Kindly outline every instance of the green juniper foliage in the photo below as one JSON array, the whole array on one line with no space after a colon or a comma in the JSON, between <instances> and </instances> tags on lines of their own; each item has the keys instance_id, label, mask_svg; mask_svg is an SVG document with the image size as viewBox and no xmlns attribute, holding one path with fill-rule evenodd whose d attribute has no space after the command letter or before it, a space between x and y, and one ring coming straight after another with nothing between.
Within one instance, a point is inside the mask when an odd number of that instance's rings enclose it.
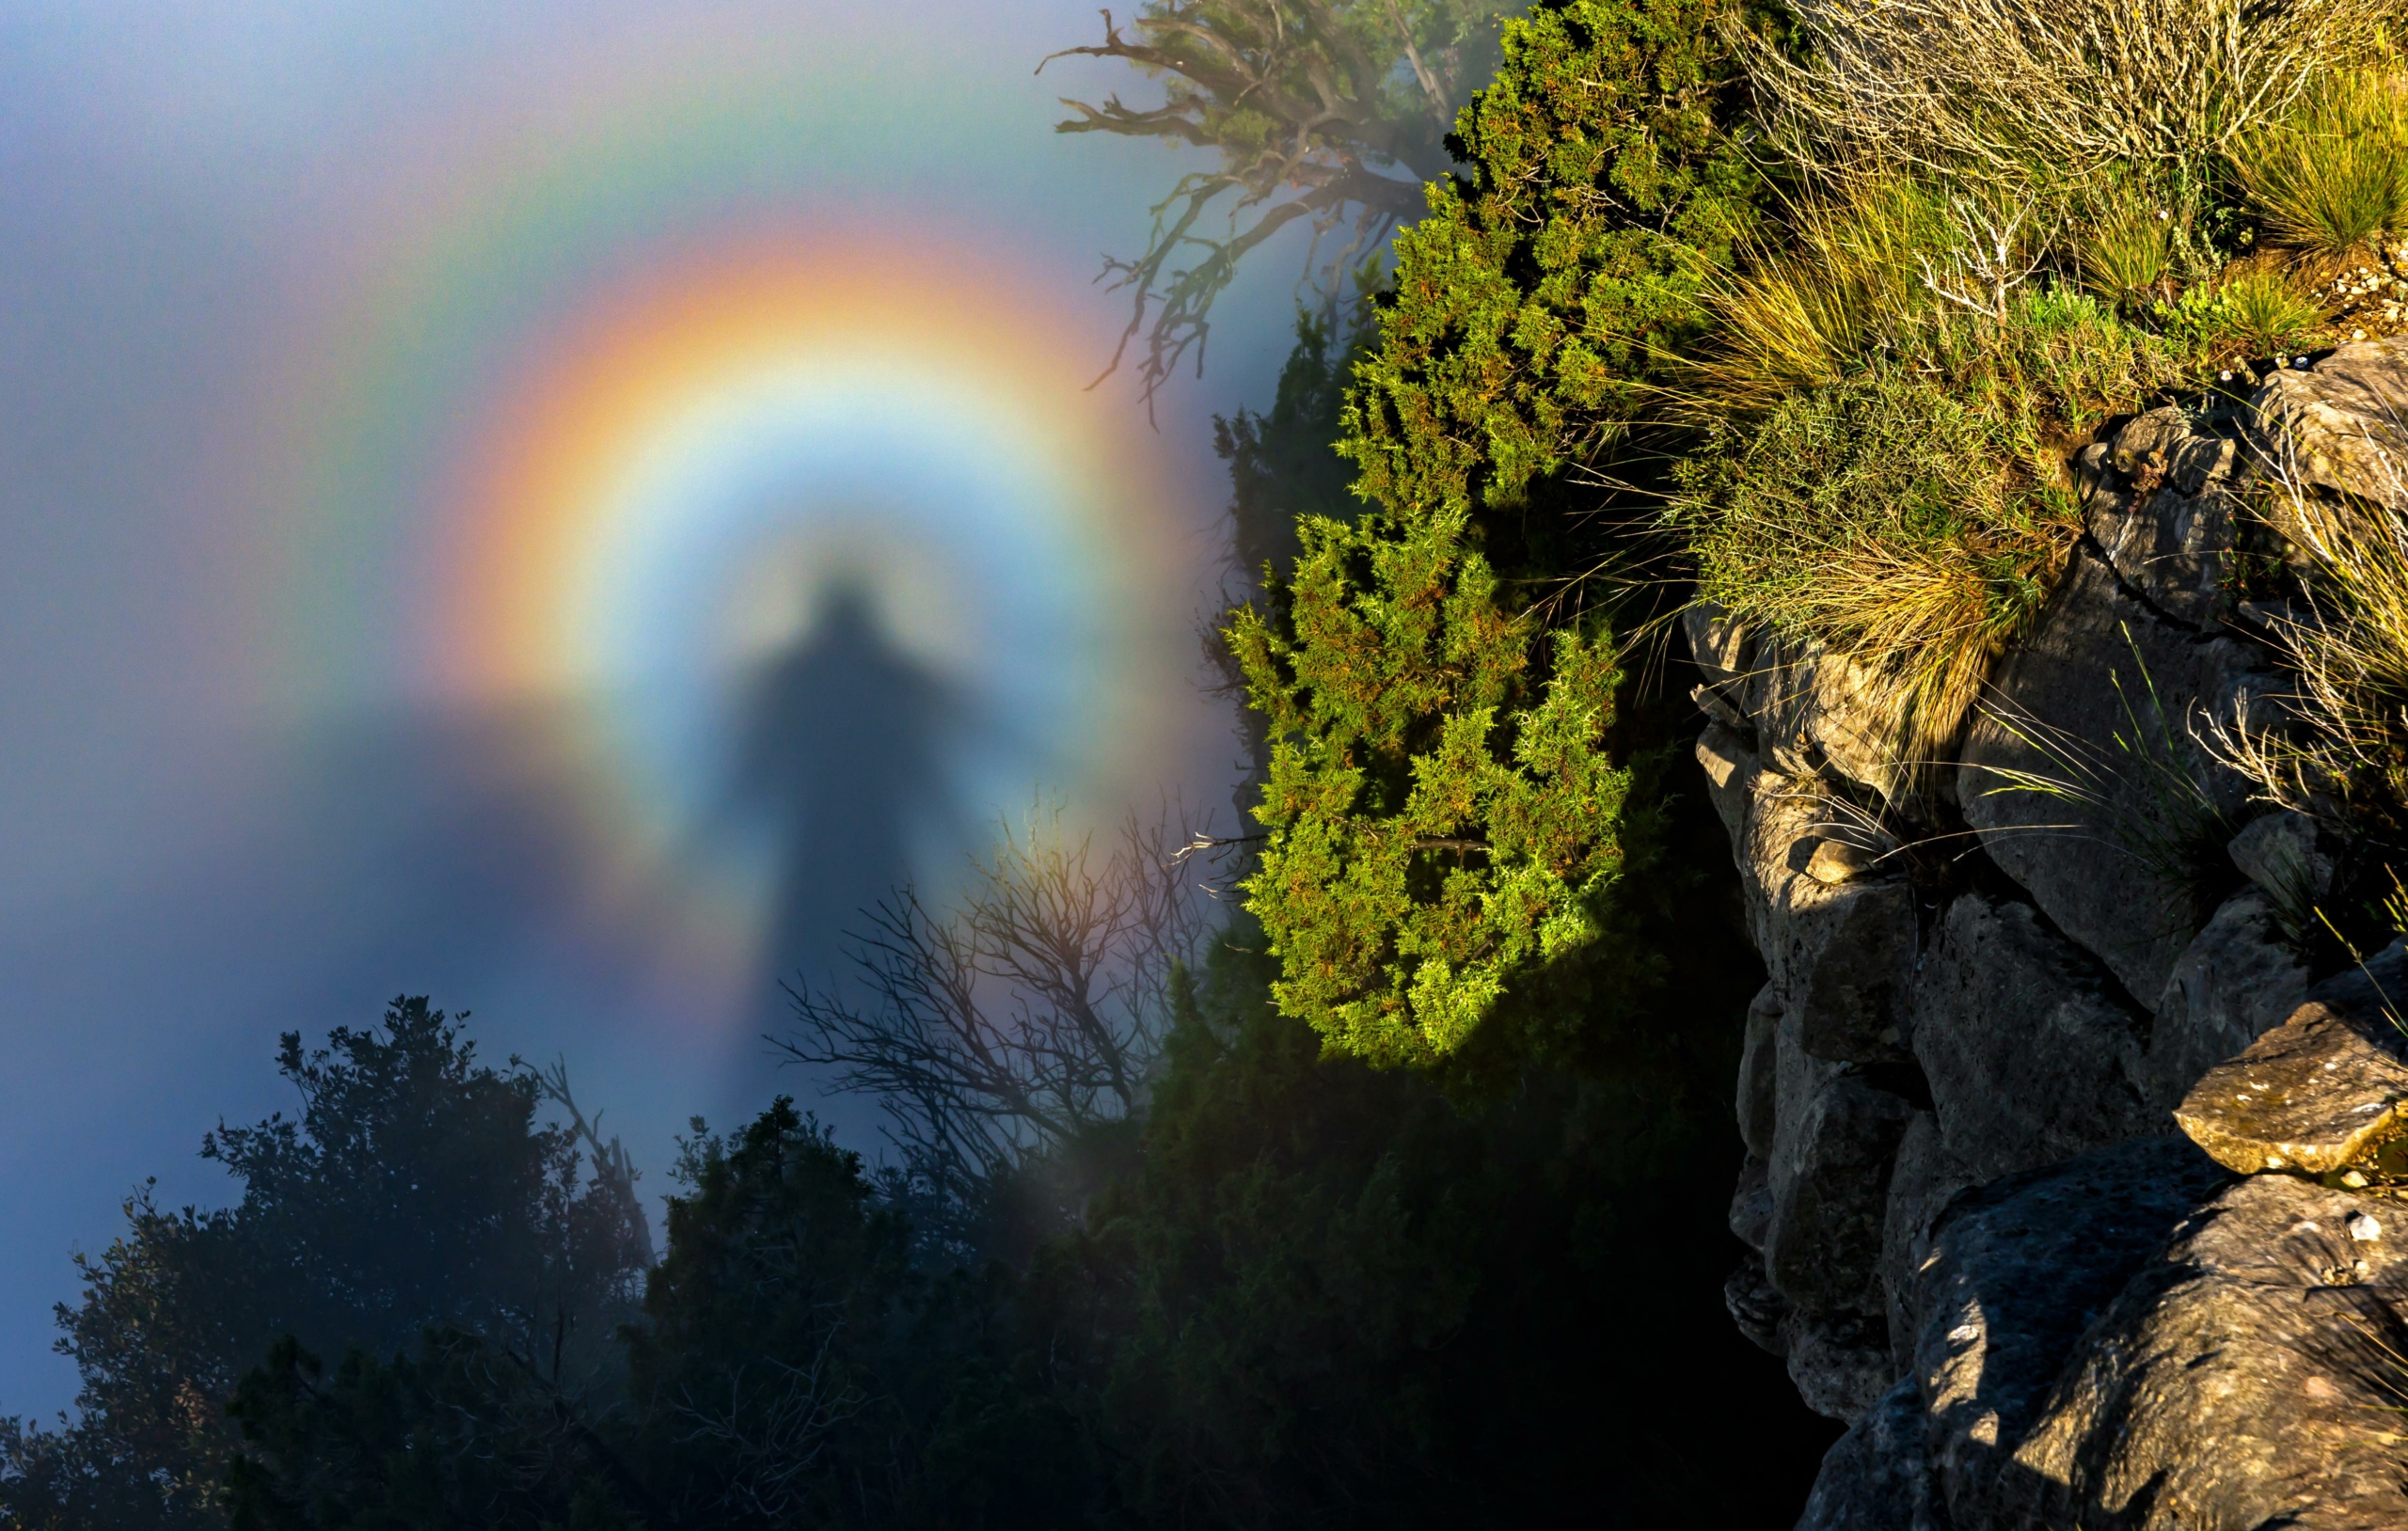
<instances>
[{"instance_id":1,"label":"green juniper foliage","mask_svg":"<svg viewBox=\"0 0 2408 1531\"><path fill-rule=\"evenodd\" d=\"M1275 739L1259 819L1272 833L1246 895L1283 960L1278 1002L1319 1027L1333 1047L1386 1064L1432 1064L1463 1049L1521 966L1572 957L1592 942L1623 856L1615 829L1630 780L1605 748L1619 677L1608 634L1555 633L1544 680L1536 677L1527 631L1501 608L1495 574L1465 540L1461 512L1411 524L1383 513L1307 526L1299 569L1267 617L1249 608L1235 619L1230 639Z\"/></svg>"},{"instance_id":2,"label":"green juniper foliage","mask_svg":"<svg viewBox=\"0 0 2408 1531\"><path fill-rule=\"evenodd\" d=\"M1354 521L1307 520L1294 574L1231 618L1228 636L1274 748L1259 819L1268 839L1246 896L1282 961L1277 1001L1340 1050L1386 1064L1434 1065L1458 1055L1499 1006L1541 999L1576 1005L1587 988L1582 968L1625 855L1620 829L1631 778L1611 749L1620 673L1613 633L1593 614L1544 629L1527 592L1566 574L1571 546L1539 517L1517 514L1535 478L1593 463L1648 404L1672 348L1702 326L1702 283L1752 221L1753 172L1715 115L1731 77L1715 0L1578 0L1509 24L1500 75L1459 118L1455 146L1473 174L1430 187L1430 217L1400 235L1394 292L1380 298L1380 339L1357 367L1339 450L1362 469L1356 491L1374 506Z\"/></svg>"},{"instance_id":3,"label":"green juniper foliage","mask_svg":"<svg viewBox=\"0 0 2408 1531\"><path fill-rule=\"evenodd\" d=\"M1450 506L1513 506L1535 478L1591 462L1651 405L1676 350L1702 333L1703 284L1757 222L1758 176L1720 117L1735 73L1717 24L1737 8L1721 0L1573 0L1508 24L1498 77L1459 118L1453 147L1472 173L1432 182L1427 218L1399 233L1394 293L1382 298L1382 342L1358 371L1340 450L1361 467L1360 492L1402 514L1435 514Z\"/></svg>"}]
</instances>

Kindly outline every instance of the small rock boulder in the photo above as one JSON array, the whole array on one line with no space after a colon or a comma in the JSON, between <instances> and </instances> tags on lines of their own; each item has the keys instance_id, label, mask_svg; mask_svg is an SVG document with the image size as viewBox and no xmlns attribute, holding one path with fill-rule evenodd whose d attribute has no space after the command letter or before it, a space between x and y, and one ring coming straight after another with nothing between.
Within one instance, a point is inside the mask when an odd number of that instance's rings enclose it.
<instances>
[{"instance_id":1,"label":"small rock boulder","mask_svg":"<svg viewBox=\"0 0 2408 1531\"><path fill-rule=\"evenodd\" d=\"M1795 1113L1784 1109L1767 1171L1770 1208L1762 1246L1770 1281L1795 1305L1815 1312L1877 1316L1880 1311L1878 1274L1889 1177L1897 1143L1913 1110L1907 1101L1850 1073L1831 1078Z\"/></svg>"},{"instance_id":2,"label":"small rock boulder","mask_svg":"<svg viewBox=\"0 0 2408 1531\"><path fill-rule=\"evenodd\" d=\"M1827 771L1892 797L1903 783L1894 743L1896 714L1873 672L1844 656L1812 646L1796 650L1725 616L1719 608L1702 602L1684 612L1684 628L1693 655L1715 695L1700 703L1718 718L1725 708L1745 718L1755 729L1757 749L1771 768L1791 776L1813 777Z\"/></svg>"},{"instance_id":3,"label":"small rock boulder","mask_svg":"<svg viewBox=\"0 0 2408 1531\"><path fill-rule=\"evenodd\" d=\"M2256 653L2231 639L2207 639L2165 622L2119 590L2106 563L2078 548L2056 592L2031 636L2000 662L1969 725L1956 782L1964 815L1992 860L2029 892L2058 928L2105 963L2131 996L2153 1000L2221 892L2196 879L2239 881L2223 854L2222 820L2237 820L2248 797L2248 785L2197 741L2204 718L2229 718L2255 695L2280 690L2287 684L2260 670Z\"/></svg>"},{"instance_id":4,"label":"small rock boulder","mask_svg":"<svg viewBox=\"0 0 2408 1531\"><path fill-rule=\"evenodd\" d=\"M1769 1156L1777 1126L1778 1093L1778 1049L1777 1029L1782 1011L1777 989L1767 983L1751 1002L1747 1017L1735 1105L1741 1138L1751 1156Z\"/></svg>"},{"instance_id":5,"label":"small rock boulder","mask_svg":"<svg viewBox=\"0 0 2408 1531\"><path fill-rule=\"evenodd\" d=\"M1932 1112L1918 1112L1910 1120L1896 1150L1885 1213L1880 1271L1892 1355L1901 1370L1911 1369L1916 1343L1916 1276L1928 1254L1931 1227L1958 1195L1980 1182L1977 1177L1948 1151Z\"/></svg>"},{"instance_id":6,"label":"small rock boulder","mask_svg":"<svg viewBox=\"0 0 2408 1531\"><path fill-rule=\"evenodd\" d=\"M2207 1072L2174 1113L2182 1130L2219 1162L2241 1174L2284 1169L2320 1175L2337 1171L2358 1158L2398 1125L2401 1101L2408 1098L2408 1067L2375 1024L2321 1003L2308 1003L2231 1060Z\"/></svg>"},{"instance_id":7,"label":"small rock boulder","mask_svg":"<svg viewBox=\"0 0 2408 1531\"><path fill-rule=\"evenodd\" d=\"M1781 1343L1787 1371L1803 1402L1816 1413L1846 1423L1860 1418L1897 1381L1897 1370L1893 1364L1877 1319L1856 1314L1820 1314L1792 1308L1781 1322Z\"/></svg>"},{"instance_id":8,"label":"small rock boulder","mask_svg":"<svg viewBox=\"0 0 2408 1531\"><path fill-rule=\"evenodd\" d=\"M1860 1417L1826 1455L1796 1531L1951 1531L1937 1509L1925 1443L1922 1400L1911 1378L1898 1382Z\"/></svg>"},{"instance_id":9,"label":"small rock boulder","mask_svg":"<svg viewBox=\"0 0 2408 1531\"><path fill-rule=\"evenodd\" d=\"M2250 420L2253 446L2261 458L2312 486L2379 501L2399 485L2408 458L2408 336L2342 345L2310 371L2278 370L2252 399Z\"/></svg>"},{"instance_id":10,"label":"small rock boulder","mask_svg":"<svg viewBox=\"0 0 2408 1531\"><path fill-rule=\"evenodd\" d=\"M1960 894L1942 915L1911 989L1910 1034L1948 1154L1975 1178L1985 1180L2162 1129L2149 1115L2131 1073L2140 1058L2147 1019L2131 1009L2084 954L2043 923L2031 907L1976 892Z\"/></svg>"},{"instance_id":11,"label":"small rock boulder","mask_svg":"<svg viewBox=\"0 0 2408 1531\"><path fill-rule=\"evenodd\" d=\"M2326 845L2324 833L2314 820L2299 813L2278 810L2250 821L2230 842L2226 852L2239 870L2272 899L2275 909L2301 923L2332 888L2337 862L2337 848Z\"/></svg>"},{"instance_id":12,"label":"small rock boulder","mask_svg":"<svg viewBox=\"0 0 2408 1531\"><path fill-rule=\"evenodd\" d=\"M1915 1369L1927 1413L1931 1458L1953 1524L1962 1528L2021 1523L1999 1512L2002 1497L2012 1497L2010 1461L2019 1443L2036 1424L2085 1331L2186 1217L2228 1177L2179 1137L2135 1140L1992 1184L1959 1198L1936 1225L1917 1280Z\"/></svg>"},{"instance_id":13,"label":"small rock boulder","mask_svg":"<svg viewBox=\"0 0 2408 1531\"><path fill-rule=\"evenodd\" d=\"M2111 465L2122 478L2095 483L2083 499L2086 526L2118 575L2162 613L2197 627L2214 622L2225 607L2226 560L2232 548L2238 502L2232 482L2241 458L2233 441L2198 431L2183 412L2168 408L2139 416L2118 434L2110 450L2089 464L2093 471Z\"/></svg>"}]
</instances>

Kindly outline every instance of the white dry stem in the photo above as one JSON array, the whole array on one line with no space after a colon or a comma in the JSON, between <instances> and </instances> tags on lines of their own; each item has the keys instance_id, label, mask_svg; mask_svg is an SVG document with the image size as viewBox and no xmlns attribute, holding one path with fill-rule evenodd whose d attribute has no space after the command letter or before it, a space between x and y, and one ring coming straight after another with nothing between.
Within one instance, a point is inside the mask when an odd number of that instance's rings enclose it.
<instances>
[{"instance_id":1,"label":"white dry stem","mask_svg":"<svg viewBox=\"0 0 2408 1531\"><path fill-rule=\"evenodd\" d=\"M2023 225L2031 211L2029 199L2020 199L2005 213L1988 212L1960 197L1952 199L1951 213L1959 238L1942 262L1924 254L1917 257L1924 287L1947 302L2004 323L2009 294L2037 270L2044 257L2037 245L2027 245L2022 237Z\"/></svg>"}]
</instances>

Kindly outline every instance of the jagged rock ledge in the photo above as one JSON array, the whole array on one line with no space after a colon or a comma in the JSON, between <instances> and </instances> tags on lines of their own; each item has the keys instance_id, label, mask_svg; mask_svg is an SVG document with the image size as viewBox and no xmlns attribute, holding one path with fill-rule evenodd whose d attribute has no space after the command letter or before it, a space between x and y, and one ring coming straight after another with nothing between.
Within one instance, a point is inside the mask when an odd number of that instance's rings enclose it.
<instances>
[{"instance_id":1,"label":"jagged rock ledge","mask_svg":"<svg viewBox=\"0 0 2408 1531\"><path fill-rule=\"evenodd\" d=\"M1749 1152L1730 1222L1751 1253L1725 1288L1735 1322L1784 1360L1805 1401L1851 1427L1827 1460L1800 1528L1941 1531L2040 1526L2198 1531L2277 1524L2337 1530L2408 1525L2408 1205L2375 1193L2353 1169L2388 1142L2408 1152L2408 985L2400 950L2318 986L2293 946L2301 914L2331 888L2337 850L2332 829L2251 800L2248 784L2197 743L2203 718L2276 727L2287 682L2228 577L2257 478L2279 461L2298 482L2361 494L2408 414L2408 339L2343 347L2310 370L2279 372L2246 408L2196 416L2162 409L2131 419L2076 461L2088 532L2032 634L1999 661L1953 755L1913 781L1885 755L1863 673L1838 655L1789 651L1699 608L1687 619L1707 724L1697 750L1732 843L1768 983L1751 1009L1735 1109ZM2230 840L2177 887L2132 840L2175 831ZM2136 749L2179 768L2181 801L2168 802L2164 773L2125 768ZM2075 779L2076 792L2028 791L2041 778Z\"/></svg>"}]
</instances>

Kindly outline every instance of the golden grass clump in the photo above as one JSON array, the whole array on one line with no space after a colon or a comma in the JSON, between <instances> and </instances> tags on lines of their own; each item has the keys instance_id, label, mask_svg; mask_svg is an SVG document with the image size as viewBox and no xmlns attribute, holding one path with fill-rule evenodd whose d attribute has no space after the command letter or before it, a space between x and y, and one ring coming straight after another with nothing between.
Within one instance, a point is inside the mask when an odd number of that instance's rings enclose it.
<instances>
[{"instance_id":1,"label":"golden grass clump","mask_svg":"<svg viewBox=\"0 0 2408 1531\"><path fill-rule=\"evenodd\" d=\"M2281 244L2315 256L2345 257L2384 230L2408 228L2408 75L2375 68L2337 69L2317 76L2289 115L2235 140L2230 155L2242 185L2259 211L2269 233Z\"/></svg>"},{"instance_id":2,"label":"golden grass clump","mask_svg":"<svg viewBox=\"0 0 2408 1531\"><path fill-rule=\"evenodd\" d=\"M2147 187L2111 184L2100 187L2087 199L2091 205L2073 223L2070 241L2076 267L2086 289L2110 301L2134 303L2164 295L2178 272L2177 236L2178 226L2171 196L2153 195Z\"/></svg>"},{"instance_id":3,"label":"golden grass clump","mask_svg":"<svg viewBox=\"0 0 2408 1531\"><path fill-rule=\"evenodd\" d=\"M1945 754L1995 657L2036 616L2080 527L2071 497L2055 480L2055 461L2026 419L2002 414L1914 372L1890 367L1791 396L1753 427L1723 430L1715 448L1685 463L1676 512L1698 560L1698 595L1799 647L1816 643L1863 665L1874 676L1872 700L1891 716L1891 755L1912 776Z\"/></svg>"},{"instance_id":4,"label":"golden grass clump","mask_svg":"<svg viewBox=\"0 0 2408 1531\"><path fill-rule=\"evenodd\" d=\"M2203 355L2219 359L2273 356L2298 349L2320 334L2326 318L2321 307L2283 270L2263 263L2237 267L2220 280L2197 284L2185 291L2174 304L2161 306L2158 313L2168 333L2198 348Z\"/></svg>"},{"instance_id":5,"label":"golden grass clump","mask_svg":"<svg viewBox=\"0 0 2408 1531\"><path fill-rule=\"evenodd\" d=\"M2266 465L2280 499L2275 519L2312 566L2305 614L2274 619L2274 637L2299 678L2289 706L2305 732L2298 734L2248 731L2238 718L2218 727L2219 751L2257 782L2266 798L2304 812L2317 812L2321 801L2341 799L2395 818L2408 804L2408 432L2395 419L2390 435L2369 458L2380 465L2369 496L2338 498L2313 490L2288 457Z\"/></svg>"},{"instance_id":6,"label":"golden grass clump","mask_svg":"<svg viewBox=\"0 0 2408 1531\"><path fill-rule=\"evenodd\" d=\"M1917 275L1920 265L1949 243L1943 210L1936 197L1905 176L1870 181L1840 195L1805 201L1793 210L1785 243L1760 245L1745 270L1721 274L1708 286L1707 300L1717 320L1717 339L1698 366L1702 395L1714 414L1762 414L1798 389L1837 383L1867 350L1924 304Z\"/></svg>"},{"instance_id":7,"label":"golden grass clump","mask_svg":"<svg viewBox=\"0 0 2408 1531\"><path fill-rule=\"evenodd\" d=\"M1909 166L1957 178L2020 187L2085 182L2111 171L2201 174L2240 137L2283 118L2317 74L2373 55L2399 18L2397 0L2127 0L2113 6L2048 0L1825 0L1795 10L1811 63L1794 64L1764 41L1741 41L1752 77L1800 159L1830 169Z\"/></svg>"}]
</instances>

